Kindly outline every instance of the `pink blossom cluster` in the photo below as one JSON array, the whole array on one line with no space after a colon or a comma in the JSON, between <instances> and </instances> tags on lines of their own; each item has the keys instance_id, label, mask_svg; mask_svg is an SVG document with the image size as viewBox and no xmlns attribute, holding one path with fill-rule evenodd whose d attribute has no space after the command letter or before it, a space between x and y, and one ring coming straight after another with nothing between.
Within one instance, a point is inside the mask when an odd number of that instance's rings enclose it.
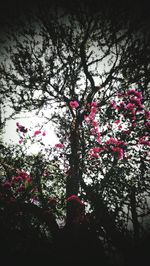
<instances>
[{"instance_id":1,"label":"pink blossom cluster","mask_svg":"<svg viewBox=\"0 0 150 266\"><path fill-rule=\"evenodd\" d=\"M79 105L80 104L76 101L70 101L70 103L69 104L72 109L76 109Z\"/></svg>"},{"instance_id":2,"label":"pink blossom cluster","mask_svg":"<svg viewBox=\"0 0 150 266\"><path fill-rule=\"evenodd\" d=\"M107 145L114 145L118 147L123 147L128 145L123 141L118 140L114 138L110 138L104 143Z\"/></svg>"},{"instance_id":3,"label":"pink blossom cluster","mask_svg":"<svg viewBox=\"0 0 150 266\"><path fill-rule=\"evenodd\" d=\"M135 89L131 89L127 91L126 95L133 95L140 99L142 99L143 98L141 92L135 90Z\"/></svg>"},{"instance_id":4,"label":"pink blossom cluster","mask_svg":"<svg viewBox=\"0 0 150 266\"><path fill-rule=\"evenodd\" d=\"M18 174L16 176L12 176L11 180L10 181L6 181L3 183L3 187L7 189L11 189L13 192L14 193L19 193L25 190L25 186L29 185L27 184L32 184L32 180L29 174L24 171L18 171Z\"/></svg>"},{"instance_id":5,"label":"pink blossom cluster","mask_svg":"<svg viewBox=\"0 0 150 266\"><path fill-rule=\"evenodd\" d=\"M89 125L91 124L93 128L91 130L91 134L93 135L97 135L97 139L98 143L100 143L100 139L101 135L99 129L98 125L99 127L99 125L97 121L93 119L95 119L95 117L97 110L97 102L92 102L90 106L91 110L90 108L90 114L88 116L84 116L84 119L87 123Z\"/></svg>"},{"instance_id":6,"label":"pink blossom cluster","mask_svg":"<svg viewBox=\"0 0 150 266\"><path fill-rule=\"evenodd\" d=\"M112 152L117 153L118 157L119 160L123 159L124 155L124 148L128 145L123 141L122 141L112 138L108 139L105 143L107 145L107 149L109 145L109 148Z\"/></svg>"},{"instance_id":7,"label":"pink blossom cluster","mask_svg":"<svg viewBox=\"0 0 150 266\"><path fill-rule=\"evenodd\" d=\"M150 140L145 136L141 137L139 140L139 144L142 144L150 147Z\"/></svg>"},{"instance_id":8,"label":"pink blossom cluster","mask_svg":"<svg viewBox=\"0 0 150 266\"><path fill-rule=\"evenodd\" d=\"M95 147L89 150L90 158L94 158L98 159L99 157L99 153L103 152L104 151L110 152L108 151L110 151L116 154L117 154L119 160L123 159L124 155L124 149L126 145L127 147L127 144L123 141L118 140L113 138L111 138L104 143L106 144L100 147Z\"/></svg>"},{"instance_id":9,"label":"pink blossom cluster","mask_svg":"<svg viewBox=\"0 0 150 266\"><path fill-rule=\"evenodd\" d=\"M42 134L42 136L46 136L46 132L45 131L43 132L40 130L36 130L34 133L34 137L40 134Z\"/></svg>"},{"instance_id":10,"label":"pink blossom cluster","mask_svg":"<svg viewBox=\"0 0 150 266\"><path fill-rule=\"evenodd\" d=\"M145 109L144 108L141 102L141 101L143 98L141 92L137 91L133 89L129 89L125 94L122 94L116 95L120 98L124 98L124 101L122 101L118 104L114 101L111 102L110 105L112 108L117 110L118 111L122 111L124 116L124 117L129 118L132 126L132 128L136 126L136 122L137 118L136 116L138 111L141 110Z\"/></svg>"},{"instance_id":11,"label":"pink blossom cluster","mask_svg":"<svg viewBox=\"0 0 150 266\"><path fill-rule=\"evenodd\" d=\"M29 132L27 131L29 130L17 122L16 124L17 128L16 130L19 134L20 139L19 140L19 144L22 144L24 140L25 136L25 133ZM42 136L46 136L46 132L45 131L37 130L35 131L34 132L33 137L35 137L41 134Z\"/></svg>"},{"instance_id":12,"label":"pink blossom cluster","mask_svg":"<svg viewBox=\"0 0 150 266\"><path fill-rule=\"evenodd\" d=\"M98 160L99 156L99 153L103 151L104 149L105 148L95 147L91 149L90 149L88 153L89 153L91 159L92 158L97 158Z\"/></svg>"}]
</instances>

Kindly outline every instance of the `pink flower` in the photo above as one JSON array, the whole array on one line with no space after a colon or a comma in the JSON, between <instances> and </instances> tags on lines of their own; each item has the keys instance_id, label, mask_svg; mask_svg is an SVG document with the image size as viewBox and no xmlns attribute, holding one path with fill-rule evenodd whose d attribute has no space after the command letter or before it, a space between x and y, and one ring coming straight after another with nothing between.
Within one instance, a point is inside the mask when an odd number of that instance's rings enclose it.
<instances>
[{"instance_id":1,"label":"pink flower","mask_svg":"<svg viewBox=\"0 0 150 266\"><path fill-rule=\"evenodd\" d=\"M95 148L90 149L88 153L89 153L91 158L94 157L95 158L99 158L99 154L97 153L101 153L99 152L103 151L103 148L97 147L93 147Z\"/></svg>"},{"instance_id":2,"label":"pink flower","mask_svg":"<svg viewBox=\"0 0 150 266\"><path fill-rule=\"evenodd\" d=\"M120 122L119 118L118 121L117 119L114 123L118 125Z\"/></svg>"},{"instance_id":3,"label":"pink flower","mask_svg":"<svg viewBox=\"0 0 150 266\"><path fill-rule=\"evenodd\" d=\"M96 147L91 150L95 153L97 153L101 151L101 148Z\"/></svg>"},{"instance_id":4,"label":"pink flower","mask_svg":"<svg viewBox=\"0 0 150 266\"><path fill-rule=\"evenodd\" d=\"M93 107L97 107L97 102L92 102L91 105Z\"/></svg>"},{"instance_id":5,"label":"pink flower","mask_svg":"<svg viewBox=\"0 0 150 266\"><path fill-rule=\"evenodd\" d=\"M131 90L128 90L127 95L133 95L141 99L143 98L141 92L139 92L133 89L129 89Z\"/></svg>"},{"instance_id":6,"label":"pink flower","mask_svg":"<svg viewBox=\"0 0 150 266\"><path fill-rule=\"evenodd\" d=\"M34 132L34 136L36 136L40 134L41 134L41 130L37 130Z\"/></svg>"},{"instance_id":7,"label":"pink flower","mask_svg":"<svg viewBox=\"0 0 150 266\"><path fill-rule=\"evenodd\" d=\"M99 132L98 131L97 138L98 143L100 143L100 141L101 133Z\"/></svg>"},{"instance_id":8,"label":"pink flower","mask_svg":"<svg viewBox=\"0 0 150 266\"><path fill-rule=\"evenodd\" d=\"M98 124L98 122L94 120L92 122L93 127L96 127Z\"/></svg>"},{"instance_id":9,"label":"pink flower","mask_svg":"<svg viewBox=\"0 0 150 266\"><path fill-rule=\"evenodd\" d=\"M121 93L117 93L117 97L119 98L123 97L123 94Z\"/></svg>"},{"instance_id":10,"label":"pink flower","mask_svg":"<svg viewBox=\"0 0 150 266\"><path fill-rule=\"evenodd\" d=\"M95 116L97 110L94 106L93 108L92 106L91 111L89 115L89 119L92 120L96 117Z\"/></svg>"},{"instance_id":11,"label":"pink flower","mask_svg":"<svg viewBox=\"0 0 150 266\"><path fill-rule=\"evenodd\" d=\"M119 142L115 139L113 138L111 138L106 141L106 145L108 145L112 144L117 145L118 143Z\"/></svg>"},{"instance_id":12,"label":"pink flower","mask_svg":"<svg viewBox=\"0 0 150 266\"><path fill-rule=\"evenodd\" d=\"M96 107L92 107L91 110L92 113L96 113L97 112L97 108Z\"/></svg>"},{"instance_id":13,"label":"pink flower","mask_svg":"<svg viewBox=\"0 0 150 266\"><path fill-rule=\"evenodd\" d=\"M143 105L141 104L141 100L142 99L133 97L129 100L134 103L141 109L143 109Z\"/></svg>"},{"instance_id":14,"label":"pink flower","mask_svg":"<svg viewBox=\"0 0 150 266\"><path fill-rule=\"evenodd\" d=\"M113 145L119 147L126 146L127 144L123 141L118 140L113 138L111 138L106 141L106 145Z\"/></svg>"},{"instance_id":15,"label":"pink flower","mask_svg":"<svg viewBox=\"0 0 150 266\"><path fill-rule=\"evenodd\" d=\"M131 103L129 103L126 105L126 109L131 110L134 108L135 108L135 104Z\"/></svg>"},{"instance_id":16,"label":"pink flower","mask_svg":"<svg viewBox=\"0 0 150 266\"><path fill-rule=\"evenodd\" d=\"M89 116L89 119L92 120L95 118L95 113L93 112L91 112Z\"/></svg>"},{"instance_id":17,"label":"pink flower","mask_svg":"<svg viewBox=\"0 0 150 266\"><path fill-rule=\"evenodd\" d=\"M96 133L95 128L92 128L90 132L92 135L96 135Z\"/></svg>"},{"instance_id":18,"label":"pink flower","mask_svg":"<svg viewBox=\"0 0 150 266\"><path fill-rule=\"evenodd\" d=\"M146 139L148 137L144 136L139 139L139 144L144 144L142 145L150 146L150 141Z\"/></svg>"},{"instance_id":19,"label":"pink flower","mask_svg":"<svg viewBox=\"0 0 150 266\"><path fill-rule=\"evenodd\" d=\"M89 116L84 115L84 120L87 122L88 126L90 124L90 120Z\"/></svg>"},{"instance_id":20,"label":"pink flower","mask_svg":"<svg viewBox=\"0 0 150 266\"><path fill-rule=\"evenodd\" d=\"M78 107L79 105L77 101L72 101L69 103L70 107L74 109Z\"/></svg>"},{"instance_id":21,"label":"pink flower","mask_svg":"<svg viewBox=\"0 0 150 266\"><path fill-rule=\"evenodd\" d=\"M120 110L126 110L126 104L124 102L120 102L120 104L117 109Z\"/></svg>"},{"instance_id":22,"label":"pink flower","mask_svg":"<svg viewBox=\"0 0 150 266\"><path fill-rule=\"evenodd\" d=\"M44 132L43 131L42 136L46 136L46 132Z\"/></svg>"},{"instance_id":23,"label":"pink flower","mask_svg":"<svg viewBox=\"0 0 150 266\"><path fill-rule=\"evenodd\" d=\"M146 140L143 140L139 143L147 146L150 146L150 141Z\"/></svg>"},{"instance_id":24,"label":"pink flower","mask_svg":"<svg viewBox=\"0 0 150 266\"><path fill-rule=\"evenodd\" d=\"M110 107L114 108L115 110L117 107L117 105L115 101L113 101L110 103Z\"/></svg>"},{"instance_id":25,"label":"pink flower","mask_svg":"<svg viewBox=\"0 0 150 266\"><path fill-rule=\"evenodd\" d=\"M95 153L92 153L91 156L91 158L94 157L98 159L99 158L99 154Z\"/></svg>"},{"instance_id":26,"label":"pink flower","mask_svg":"<svg viewBox=\"0 0 150 266\"><path fill-rule=\"evenodd\" d=\"M54 147L59 148L63 148L65 146L63 144L59 143L54 145L56 146Z\"/></svg>"}]
</instances>

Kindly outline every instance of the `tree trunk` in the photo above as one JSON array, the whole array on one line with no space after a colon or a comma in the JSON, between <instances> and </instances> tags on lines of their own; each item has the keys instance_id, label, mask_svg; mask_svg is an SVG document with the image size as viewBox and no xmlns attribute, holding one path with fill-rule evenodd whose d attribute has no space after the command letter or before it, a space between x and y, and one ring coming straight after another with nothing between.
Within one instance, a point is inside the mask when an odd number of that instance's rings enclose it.
<instances>
[{"instance_id":1,"label":"tree trunk","mask_svg":"<svg viewBox=\"0 0 150 266\"><path fill-rule=\"evenodd\" d=\"M67 175L66 192L66 196L67 198L72 195L77 195L79 191L79 187L80 177L79 179L80 173L80 167L79 148L79 133L78 128L79 126L76 119L73 119L72 124L71 122L70 139L71 150L70 161L70 169L68 177ZM66 223L68 223L70 219L71 215L71 211L68 205L66 211Z\"/></svg>"},{"instance_id":2,"label":"tree trunk","mask_svg":"<svg viewBox=\"0 0 150 266\"><path fill-rule=\"evenodd\" d=\"M76 118L74 118L71 124L70 137L71 152L70 159L70 169L69 174L67 178L66 191L66 196L68 197L71 195L77 195L79 190L79 174L80 166L79 168L80 163L79 156L79 133L78 128L79 126L76 120Z\"/></svg>"}]
</instances>

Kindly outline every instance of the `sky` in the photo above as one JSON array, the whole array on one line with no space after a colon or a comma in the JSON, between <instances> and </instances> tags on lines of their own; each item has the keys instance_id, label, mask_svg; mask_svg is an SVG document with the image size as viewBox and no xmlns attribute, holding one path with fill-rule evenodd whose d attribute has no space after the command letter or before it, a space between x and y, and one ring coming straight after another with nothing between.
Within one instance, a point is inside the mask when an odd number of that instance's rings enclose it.
<instances>
[{"instance_id":1,"label":"sky","mask_svg":"<svg viewBox=\"0 0 150 266\"><path fill-rule=\"evenodd\" d=\"M39 116L34 113L36 112L30 113L25 113L21 112L15 119L11 119L6 122L6 125L4 129L3 138L3 142L9 144L13 144L11 143L18 144L19 144L19 136L16 130L17 128L16 124L17 122L22 125L26 128L31 128L30 134L34 133L34 131L39 130L44 121L45 121L44 118L39 118ZM45 145L45 147L49 145L53 146L57 143L59 143L59 141L56 135L54 130L54 126L51 121L48 124L43 127L42 132L44 131L47 134L42 138ZM37 153L39 149L39 145L38 143L29 147L29 151L32 153Z\"/></svg>"}]
</instances>

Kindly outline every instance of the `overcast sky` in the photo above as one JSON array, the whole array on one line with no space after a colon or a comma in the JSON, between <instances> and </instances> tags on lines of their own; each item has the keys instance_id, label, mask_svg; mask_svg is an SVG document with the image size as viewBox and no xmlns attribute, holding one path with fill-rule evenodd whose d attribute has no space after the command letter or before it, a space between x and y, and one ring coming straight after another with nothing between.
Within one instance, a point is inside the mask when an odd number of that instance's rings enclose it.
<instances>
[{"instance_id":1,"label":"overcast sky","mask_svg":"<svg viewBox=\"0 0 150 266\"><path fill-rule=\"evenodd\" d=\"M17 132L16 131L17 128L16 125L17 122L22 125L29 129L30 128L33 130L30 132L30 136L33 132L34 135L34 131L40 129L40 125L41 127L44 121L45 121L44 118L39 118L39 116L34 113L23 113L23 112L18 115L18 118L9 120L6 123L3 136L3 141L9 144L14 143L14 144L18 144L19 142L19 136ZM43 141L45 145L46 146L50 145L54 146L55 144L59 142L59 141L54 131L54 126L50 121L48 124L43 127L42 132L43 130L46 134L47 135L43 137ZM39 149L40 148L38 142L37 145L32 145L32 147L30 147L31 152L37 152ZM39 125L39 126L36 125L40 124Z\"/></svg>"}]
</instances>

